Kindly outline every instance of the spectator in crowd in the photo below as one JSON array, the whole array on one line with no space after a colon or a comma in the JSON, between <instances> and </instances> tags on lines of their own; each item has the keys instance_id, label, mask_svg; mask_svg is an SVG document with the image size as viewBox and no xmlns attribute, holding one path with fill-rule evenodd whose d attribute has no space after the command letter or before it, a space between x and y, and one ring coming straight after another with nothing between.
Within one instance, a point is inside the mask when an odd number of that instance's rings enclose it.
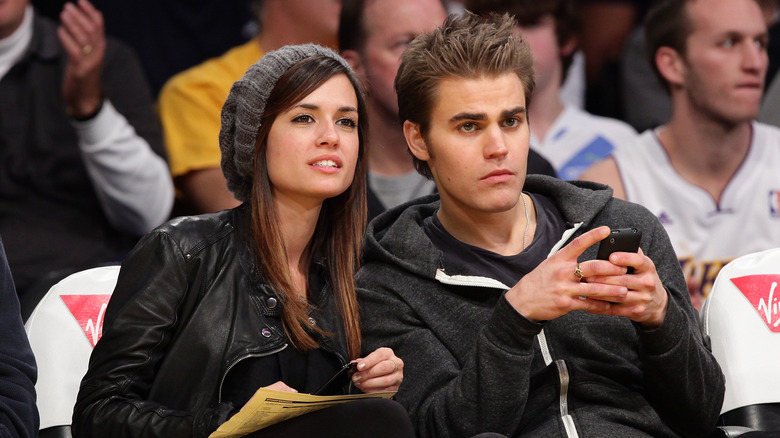
<instances>
[{"instance_id":1,"label":"spectator in crowd","mask_svg":"<svg viewBox=\"0 0 780 438\"><path fill-rule=\"evenodd\" d=\"M611 184L616 196L644 205L660 219L670 237L687 279L694 305L699 307L709 291L721 267L735 257L780 245L780 146L780 129L755 122L761 101L767 64L767 28L761 10L755 0L665 0L659 2L648 14L645 26L649 55L659 76L671 93L673 112L668 123L658 128L644 132L634 147L617 150L612 158L592 167L582 178Z\"/></svg>"},{"instance_id":2,"label":"spectator in crowd","mask_svg":"<svg viewBox=\"0 0 780 438\"><path fill-rule=\"evenodd\" d=\"M433 181L416 172L398 118L397 98L393 86L401 55L411 40L418 35L432 31L443 22L447 15L444 3L440 0L401 0L394 2L375 0L345 0L342 5L339 33L339 47L343 56L347 59L361 78L367 89L368 105L372 125L368 143L369 219L374 217L385 210L420 196L432 193L436 189ZM554 171L546 160L534 152L529 157L529 172L554 175Z\"/></svg>"},{"instance_id":3,"label":"spectator in crowd","mask_svg":"<svg viewBox=\"0 0 780 438\"><path fill-rule=\"evenodd\" d=\"M621 61L621 75L619 83L626 98L622 100L624 119L637 130L642 131L655 128L668 122L671 116L672 104L670 95L653 68L654 60L648 60L646 47L644 26L638 26L627 40ZM768 27L769 39L767 46L769 61L765 82L768 85L772 83L780 64L780 23L778 19L778 7L777 0L757 0L762 9ZM768 115L776 112L766 100L761 110L761 115ZM758 120L766 123L780 125L780 123L774 123L768 118L759 116Z\"/></svg>"},{"instance_id":4,"label":"spectator in crowd","mask_svg":"<svg viewBox=\"0 0 780 438\"><path fill-rule=\"evenodd\" d=\"M398 118L397 102L393 84L401 55L411 40L420 34L432 31L443 22L447 15L443 0L401 0L390 2L379 0L343 0L338 35L340 53L352 66L366 87L368 108L371 125L368 140L367 158L368 162L368 202L370 219L385 210L415 198L432 193L436 189L433 182L415 171Z\"/></svg>"},{"instance_id":5,"label":"spectator in crowd","mask_svg":"<svg viewBox=\"0 0 780 438\"><path fill-rule=\"evenodd\" d=\"M55 271L72 271L119 259L129 250L137 238L168 219L173 201L173 187L165 160L159 125L154 113L152 100L136 57L127 47L105 37L101 14L86 0L66 4L62 12L60 26L37 15L27 0L6 0L0 4L0 232L4 236L7 254L18 292L22 296L39 279Z\"/></svg>"},{"instance_id":6,"label":"spectator in crowd","mask_svg":"<svg viewBox=\"0 0 780 438\"><path fill-rule=\"evenodd\" d=\"M232 84L242 76L248 68L267 52L289 44L316 43L335 48L341 0L264 0L256 3L256 8L260 30L256 37L244 44L230 50L221 56L210 60L176 75L163 87L159 99L159 110L174 183L179 192L184 210L202 213L213 212L236 206L238 202L226 187L226 183L220 169L220 152L218 144L218 135L220 127L220 111Z\"/></svg>"},{"instance_id":7,"label":"spectator in crowd","mask_svg":"<svg viewBox=\"0 0 780 438\"><path fill-rule=\"evenodd\" d=\"M484 20L474 15L451 17L435 33L417 37L403 55L395 85L404 132L418 169L433 176L439 192L404 208L390 210L369 224L364 246L364 263L356 278L361 307L365 350L386 344L405 360L405 381L395 397L409 411L419 437L460 437L488 431L512 437L581 436L702 436L714 429L724 395L724 376L704 341L677 259L661 223L644 208L612 197L609 188L588 182L571 182L525 173L530 134L526 109L534 86L532 55L507 15ZM615 228L635 227L642 232L640 252L616 252L607 260L596 260L596 244Z\"/></svg>"},{"instance_id":8,"label":"spectator in crowd","mask_svg":"<svg viewBox=\"0 0 780 438\"><path fill-rule=\"evenodd\" d=\"M403 378L403 363L389 348L380 348L360 359L361 338L353 277L366 218L365 145L367 115L359 81L347 63L330 49L311 44L285 47L266 54L233 86L224 105L219 139L226 184L243 205L219 213L175 219L145 237L123 263L116 288L106 312L103 336L95 347L75 405L73 429L76 437L132 436L207 437L263 387L284 391L314 392L348 361L357 362L353 383L365 393L396 391ZM253 437L304 436L339 436L412 437L414 432L404 409L387 399L369 399L340 405L290 419L262 430Z\"/></svg>"},{"instance_id":9,"label":"spectator in crowd","mask_svg":"<svg viewBox=\"0 0 780 438\"><path fill-rule=\"evenodd\" d=\"M35 383L37 375L35 360L22 321L18 299L6 258L2 240L0 240L0 334L0 405L0 436L14 438L33 438L38 435L39 421L36 403Z\"/></svg>"},{"instance_id":10,"label":"spectator in crowd","mask_svg":"<svg viewBox=\"0 0 780 438\"><path fill-rule=\"evenodd\" d=\"M530 47L534 57L535 85L533 98L529 107L529 117L531 121L531 147L551 162L561 179L576 179L591 165L609 156L615 148L635 142L636 132L622 121L592 115L573 105L563 103L561 99L561 87L577 49L581 23L576 0L550 0L543 2L532 0L468 0L467 9L480 15L509 13L514 16L519 24L518 29Z\"/></svg>"}]
</instances>

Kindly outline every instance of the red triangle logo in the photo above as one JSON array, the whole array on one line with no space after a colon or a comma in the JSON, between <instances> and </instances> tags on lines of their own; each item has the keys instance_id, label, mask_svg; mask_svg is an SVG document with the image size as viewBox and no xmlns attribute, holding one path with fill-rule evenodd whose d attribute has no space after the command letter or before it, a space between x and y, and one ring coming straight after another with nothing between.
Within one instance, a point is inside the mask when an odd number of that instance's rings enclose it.
<instances>
[{"instance_id":1,"label":"red triangle logo","mask_svg":"<svg viewBox=\"0 0 780 438\"><path fill-rule=\"evenodd\" d=\"M770 330L775 333L780 333L780 286L780 275L772 274L774 275L754 275L732 278L731 280L744 296L746 297Z\"/></svg>"},{"instance_id":2,"label":"red triangle logo","mask_svg":"<svg viewBox=\"0 0 780 438\"><path fill-rule=\"evenodd\" d=\"M111 294L93 294L88 295L59 295L81 327L93 348L102 335L103 320L106 308Z\"/></svg>"}]
</instances>

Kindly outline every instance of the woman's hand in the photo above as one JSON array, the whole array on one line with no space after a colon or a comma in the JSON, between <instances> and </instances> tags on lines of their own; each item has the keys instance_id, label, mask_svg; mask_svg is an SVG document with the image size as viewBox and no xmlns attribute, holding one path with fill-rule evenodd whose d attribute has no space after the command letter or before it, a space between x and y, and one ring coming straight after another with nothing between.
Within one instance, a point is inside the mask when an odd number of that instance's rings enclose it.
<instances>
[{"instance_id":1,"label":"woman's hand","mask_svg":"<svg viewBox=\"0 0 780 438\"><path fill-rule=\"evenodd\" d=\"M281 381L278 381L268 386L262 388L265 389L269 389L273 390L291 392L295 392L297 393L298 391Z\"/></svg>"},{"instance_id":2,"label":"woman's hand","mask_svg":"<svg viewBox=\"0 0 780 438\"><path fill-rule=\"evenodd\" d=\"M358 359L357 371L352 377L353 384L365 393L386 392L397 391L403 379L403 372L404 362L394 354L392 349L385 347L381 347L363 358Z\"/></svg>"}]
</instances>

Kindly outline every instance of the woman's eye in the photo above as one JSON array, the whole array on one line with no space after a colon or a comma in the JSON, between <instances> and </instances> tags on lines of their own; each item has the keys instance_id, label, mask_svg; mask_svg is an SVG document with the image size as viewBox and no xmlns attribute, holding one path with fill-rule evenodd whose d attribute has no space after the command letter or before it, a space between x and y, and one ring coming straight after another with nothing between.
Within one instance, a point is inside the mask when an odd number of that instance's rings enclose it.
<instances>
[{"instance_id":1,"label":"woman's eye","mask_svg":"<svg viewBox=\"0 0 780 438\"><path fill-rule=\"evenodd\" d=\"M338 124L349 128L353 128L357 127L357 121L353 119L349 118L342 118L337 122Z\"/></svg>"},{"instance_id":2,"label":"woman's eye","mask_svg":"<svg viewBox=\"0 0 780 438\"><path fill-rule=\"evenodd\" d=\"M294 123L309 123L313 121L313 119L310 115L304 114L295 117L293 120Z\"/></svg>"}]
</instances>

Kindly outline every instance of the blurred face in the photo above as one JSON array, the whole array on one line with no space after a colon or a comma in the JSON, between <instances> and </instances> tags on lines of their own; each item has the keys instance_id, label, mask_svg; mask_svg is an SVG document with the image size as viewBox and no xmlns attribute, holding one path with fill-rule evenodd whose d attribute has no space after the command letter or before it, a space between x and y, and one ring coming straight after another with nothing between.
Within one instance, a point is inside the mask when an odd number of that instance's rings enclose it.
<instances>
[{"instance_id":1,"label":"blurred face","mask_svg":"<svg viewBox=\"0 0 780 438\"><path fill-rule=\"evenodd\" d=\"M0 0L0 39L10 36L20 25L23 20L25 9L30 0Z\"/></svg>"},{"instance_id":2,"label":"blurred face","mask_svg":"<svg viewBox=\"0 0 780 438\"><path fill-rule=\"evenodd\" d=\"M364 14L364 25L367 34L363 49L360 55L361 61L360 73L364 74L369 92L369 97L374 111L392 120L396 120L398 111L396 94L394 90L394 82L400 62L400 56L415 37L423 33L431 32L445 20L447 14L440 0L375 0L367 2Z\"/></svg>"},{"instance_id":3,"label":"blurred face","mask_svg":"<svg viewBox=\"0 0 780 438\"><path fill-rule=\"evenodd\" d=\"M292 22L298 23L297 30L299 41L313 42L332 47L337 47L336 43L341 5L341 0L277 0L279 3L278 7L283 8L286 14Z\"/></svg>"},{"instance_id":4,"label":"blurred face","mask_svg":"<svg viewBox=\"0 0 780 438\"><path fill-rule=\"evenodd\" d=\"M550 13L541 17L538 23L533 25L517 27L523 38L528 44L533 54L534 60L534 69L536 81L536 88L541 91L551 86L557 87L561 84L562 65L560 59L561 54L557 39L554 18Z\"/></svg>"},{"instance_id":5,"label":"blurred face","mask_svg":"<svg viewBox=\"0 0 780 438\"><path fill-rule=\"evenodd\" d=\"M738 123L752 120L757 116L762 95L768 60L766 49L767 31L761 10L754 0L696 0L687 6L694 32L687 39L686 54L682 58L682 82L688 102L697 111L729 123Z\"/></svg>"},{"instance_id":6,"label":"blurred face","mask_svg":"<svg viewBox=\"0 0 780 438\"><path fill-rule=\"evenodd\" d=\"M266 156L269 176L273 189L275 201L290 201L303 205L315 205L344 192L352 183L358 158L359 149L357 99L356 94L346 75L340 74L330 79L287 111L279 115L272 124L267 140Z\"/></svg>"},{"instance_id":7,"label":"blurred face","mask_svg":"<svg viewBox=\"0 0 780 438\"><path fill-rule=\"evenodd\" d=\"M504 212L516 207L524 184L529 146L529 130L526 114L524 89L520 80L515 74L506 74L491 78L464 79L460 78L446 78L439 83L432 111L428 135L423 139L413 123L407 121L404 129L413 154L429 164L441 198L441 212L448 215L453 209L470 216L474 214Z\"/></svg>"}]
</instances>

